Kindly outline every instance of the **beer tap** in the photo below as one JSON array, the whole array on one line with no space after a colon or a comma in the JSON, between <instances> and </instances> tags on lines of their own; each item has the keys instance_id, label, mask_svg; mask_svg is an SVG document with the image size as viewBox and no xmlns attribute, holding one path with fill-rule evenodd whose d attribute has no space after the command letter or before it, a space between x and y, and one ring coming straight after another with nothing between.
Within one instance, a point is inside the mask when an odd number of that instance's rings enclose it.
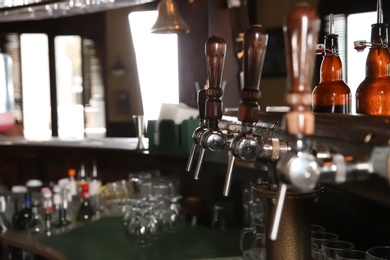
<instances>
[{"instance_id":1,"label":"beer tap","mask_svg":"<svg viewBox=\"0 0 390 260\"><path fill-rule=\"evenodd\" d=\"M197 101L200 119L199 120L199 125L195 130L192 135L193 143L190 152L186 168L186 172L190 172L195 154L197 149L200 145L200 141L201 137L203 134L207 129L207 122L205 112L206 93L206 89L200 89L198 92L197 97Z\"/></svg>"},{"instance_id":2,"label":"beer tap","mask_svg":"<svg viewBox=\"0 0 390 260\"><path fill-rule=\"evenodd\" d=\"M218 122L222 117L222 110L223 104L221 98L223 94L223 91L221 87L222 76L225 60L227 46L225 41L221 36L213 35L206 40L205 48L206 62L209 81L209 85L206 91L207 96L205 104L205 118L207 121L207 127L202 133L199 139L199 142L201 149L195 171L194 175L194 179L198 179L204 155L206 150L216 152L220 151L227 145L227 138L218 127Z\"/></svg>"},{"instance_id":3,"label":"beer tap","mask_svg":"<svg viewBox=\"0 0 390 260\"><path fill-rule=\"evenodd\" d=\"M242 122L240 133L235 137L231 143L228 164L223 193L224 196L228 196L230 189L233 169L236 157L237 157L245 161L254 161L259 155L261 151L261 147L258 142L257 138L253 133L254 123L258 122L260 114L260 108L258 103L261 93L259 89L263 65L268 39L268 35L265 29L260 25L252 25L244 32L243 47L243 64L244 78L243 87L240 92L242 100L238 108L238 120Z\"/></svg>"},{"instance_id":4,"label":"beer tap","mask_svg":"<svg viewBox=\"0 0 390 260\"><path fill-rule=\"evenodd\" d=\"M277 201L275 212L270 234L270 240L276 241L284 204L288 188L290 182L302 192L307 192L313 190L319 178L320 172L320 166L318 160L309 150L310 144L306 137L314 134L314 115L311 109L311 83L314 67L316 47L320 24L320 20L316 11L305 3L298 3L287 15L284 27L286 50L286 61L289 83L289 89L286 95L286 101L289 105L291 109L285 116L286 129L292 140L291 142L292 150L281 156L276 165L279 178Z\"/></svg>"}]
</instances>

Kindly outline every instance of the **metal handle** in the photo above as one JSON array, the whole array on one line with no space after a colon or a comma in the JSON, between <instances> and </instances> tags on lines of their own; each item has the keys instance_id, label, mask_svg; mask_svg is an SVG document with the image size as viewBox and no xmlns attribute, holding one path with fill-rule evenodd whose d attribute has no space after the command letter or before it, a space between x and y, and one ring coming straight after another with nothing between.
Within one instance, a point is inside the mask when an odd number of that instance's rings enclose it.
<instances>
[{"instance_id":1,"label":"metal handle","mask_svg":"<svg viewBox=\"0 0 390 260\"><path fill-rule=\"evenodd\" d=\"M270 239L274 241L277 239L279 227L280 226L281 218L283 210L285 199L287 191L287 184L283 183L279 183L279 189L276 203L276 209L274 215L273 222L271 228L270 235Z\"/></svg>"},{"instance_id":2,"label":"metal handle","mask_svg":"<svg viewBox=\"0 0 390 260\"><path fill-rule=\"evenodd\" d=\"M194 179L198 180L199 178L200 171L203 160L204 154L205 154L205 150L206 149L202 148L198 158L198 160L195 171L194 175Z\"/></svg>"},{"instance_id":3,"label":"metal handle","mask_svg":"<svg viewBox=\"0 0 390 260\"><path fill-rule=\"evenodd\" d=\"M227 168L227 174L226 174L224 186L223 193L224 196L229 196L231 184L232 177L232 173L234 165L235 160L235 156L234 156L230 153L228 154L229 158Z\"/></svg>"},{"instance_id":4,"label":"metal handle","mask_svg":"<svg viewBox=\"0 0 390 260\"><path fill-rule=\"evenodd\" d=\"M207 124L205 120L205 111L206 93L206 89L202 89L198 91L197 97L197 101L199 113L200 121L199 126L194 132L192 137L193 141L188 160L186 167L186 171L188 172L190 171L192 167L193 161L197 148L199 145L201 136L207 126Z\"/></svg>"}]
</instances>

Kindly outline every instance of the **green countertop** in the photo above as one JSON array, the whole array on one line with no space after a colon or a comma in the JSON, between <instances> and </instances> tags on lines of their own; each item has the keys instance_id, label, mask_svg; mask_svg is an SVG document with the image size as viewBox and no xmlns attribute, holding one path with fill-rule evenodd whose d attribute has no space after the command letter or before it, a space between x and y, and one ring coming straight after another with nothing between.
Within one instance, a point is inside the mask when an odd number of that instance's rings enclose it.
<instances>
[{"instance_id":1,"label":"green countertop","mask_svg":"<svg viewBox=\"0 0 390 260\"><path fill-rule=\"evenodd\" d=\"M204 227L196 227L186 226L175 232L164 233L160 238L154 240L150 246L144 247L135 246L131 237L126 233L126 229L117 218L103 218L67 232L49 237L45 237L41 239L42 243L59 251L63 254L70 260L127 260L131 259L140 260L157 260L159 259L170 260L225 258L233 259L241 255L239 247L239 237L240 229L234 229L220 230Z\"/></svg>"}]
</instances>

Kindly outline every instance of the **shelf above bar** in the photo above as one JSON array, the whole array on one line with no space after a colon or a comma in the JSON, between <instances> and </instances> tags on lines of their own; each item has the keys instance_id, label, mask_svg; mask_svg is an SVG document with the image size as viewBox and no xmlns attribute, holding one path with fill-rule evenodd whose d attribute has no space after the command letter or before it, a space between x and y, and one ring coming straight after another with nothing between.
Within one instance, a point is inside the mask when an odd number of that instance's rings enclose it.
<instances>
[{"instance_id":1,"label":"shelf above bar","mask_svg":"<svg viewBox=\"0 0 390 260\"><path fill-rule=\"evenodd\" d=\"M138 5L156 1L154 0L45 0L43 1L39 1L23 4L13 4L7 5L7 3L0 8L0 22L10 22L32 20L40 20L86 14L99 12Z\"/></svg>"}]
</instances>

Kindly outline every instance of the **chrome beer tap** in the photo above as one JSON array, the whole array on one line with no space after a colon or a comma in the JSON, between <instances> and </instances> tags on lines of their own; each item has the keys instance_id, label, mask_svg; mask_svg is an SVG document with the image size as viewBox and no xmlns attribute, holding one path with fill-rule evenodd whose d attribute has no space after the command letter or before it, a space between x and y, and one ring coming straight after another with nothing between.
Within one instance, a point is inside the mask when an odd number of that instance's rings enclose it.
<instances>
[{"instance_id":1,"label":"chrome beer tap","mask_svg":"<svg viewBox=\"0 0 390 260\"><path fill-rule=\"evenodd\" d=\"M287 190L287 185L286 176L294 176L294 178L290 178L295 187L299 187L302 192L313 190L319 178L320 172L320 167L317 159L310 151L310 144L306 137L314 134L314 115L311 109L311 83L314 67L316 47L320 25L320 20L316 11L307 4L301 3L295 6L288 14L286 18L284 27L286 50L286 61L289 83L289 89L286 95L286 101L290 106L291 110L285 116L286 131L292 138L291 144L293 148L278 160L276 167L280 174L276 210L270 236L270 240L276 240L281 219L282 212Z\"/></svg>"},{"instance_id":2,"label":"chrome beer tap","mask_svg":"<svg viewBox=\"0 0 390 260\"><path fill-rule=\"evenodd\" d=\"M228 196L230 189L233 169L236 158L246 161L255 161L261 155L268 154L273 161L279 158L278 151L275 151L273 142L269 142L258 137L253 132L254 124L258 122L260 115L260 108L258 103L261 93L259 89L260 85L261 76L266 49L268 41L268 35L265 29L260 25L252 25L245 31L243 43L244 46L243 65L244 76L243 87L240 93L242 100L238 109L238 120L241 121L241 130L231 143L230 148L228 164L223 193L224 196ZM271 154L268 149L263 149L263 147L271 148ZM277 142L279 140L275 139L272 141ZM275 142L275 147L277 146Z\"/></svg>"},{"instance_id":3,"label":"chrome beer tap","mask_svg":"<svg viewBox=\"0 0 390 260\"><path fill-rule=\"evenodd\" d=\"M218 127L218 122L222 117L222 110L223 104L221 98L223 94L221 86L222 76L225 60L227 46L225 41L221 36L213 35L206 40L205 48L206 62L209 81L209 85L206 91L207 96L205 104L205 118L207 121L207 127L201 134L199 141L201 148L193 179L198 179L204 155L206 150L216 152L220 151L227 146L227 138Z\"/></svg>"},{"instance_id":4,"label":"chrome beer tap","mask_svg":"<svg viewBox=\"0 0 390 260\"><path fill-rule=\"evenodd\" d=\"M199 125L195 130L192 135L193 143L190 152L186 168L186 172L190 172L193 163L193 159L195 155L197 149L200 145L200 141L201 137L203 134L207 129L208 123L206 119L205 110L205 104L207 96L206 93L206 89L200 89L197 94L197 102L199 113Z\"/></svg>"}]
</instances>

